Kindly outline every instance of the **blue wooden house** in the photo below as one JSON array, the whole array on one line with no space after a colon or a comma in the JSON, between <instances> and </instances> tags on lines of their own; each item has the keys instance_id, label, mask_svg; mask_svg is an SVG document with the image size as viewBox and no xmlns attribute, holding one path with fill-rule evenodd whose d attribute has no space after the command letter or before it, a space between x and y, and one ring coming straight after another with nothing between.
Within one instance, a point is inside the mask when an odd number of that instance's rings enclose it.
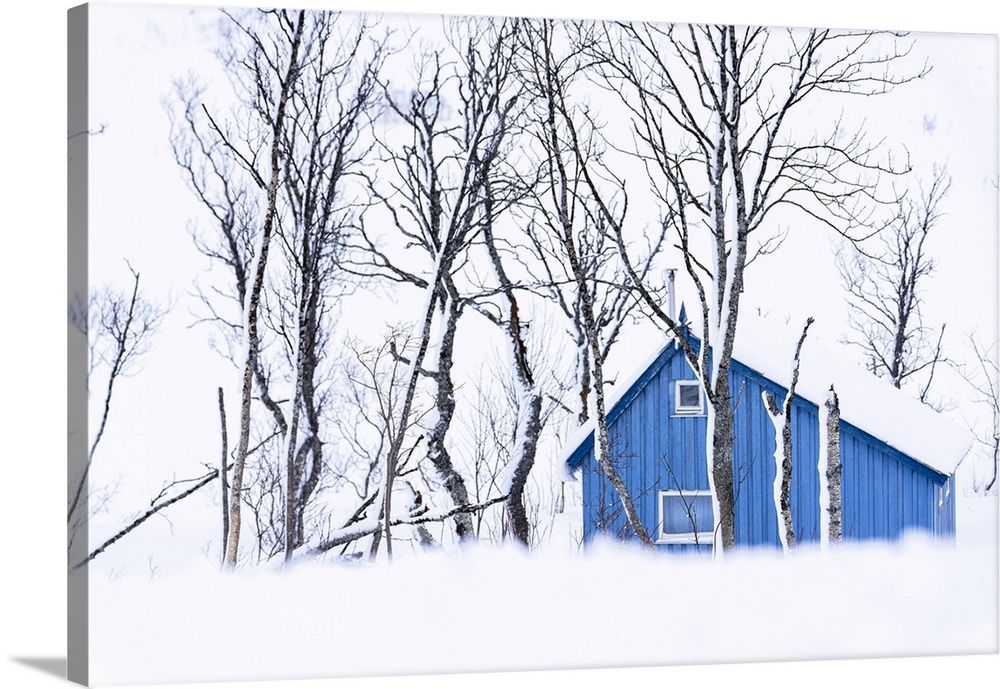
<instances>
[{"instance_id":1,"label":"blue wooden house","mask_svg":"<svg viewBox=\"0 0 1000 689\"><path fill-rule=\"evenodd\" d=\"M807 338L802 350L800 372L792 414L793 464L791 506L797 541L804 545L820 539L820 406L833 384L840 402L842 530L844 540L895 539L914 528L944 539L955 536L954 471L973 443L970 435L956 424L845 359L844 355ZM631 493L643 525L661 548L673 550L710 549L715 524L705 454L707 420L704 394L678 342L669 339L611 396L607 405L612 459ZM787 391L797 334L792 328L749 316L741 316L730 380L735 409L734 448L735 540L741 546L780 546L774 496L776 433L761 393L768 390L781 405ZM584 542L599 534L621 539L633 537L619 499L594 458L593 421L571 437L562 454L569 472L582 474Z\"/></svg>"}]
</instances>

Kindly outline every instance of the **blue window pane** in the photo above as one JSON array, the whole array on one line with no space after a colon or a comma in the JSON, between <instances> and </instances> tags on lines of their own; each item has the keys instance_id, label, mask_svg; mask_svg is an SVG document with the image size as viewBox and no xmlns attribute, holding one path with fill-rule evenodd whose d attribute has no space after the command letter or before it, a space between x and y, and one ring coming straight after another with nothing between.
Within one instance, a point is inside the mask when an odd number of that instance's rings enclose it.
<instances>
[{"instance_id":1,"label":"blue window pane","mask_svg":"<svg viewBox=\"0 0 1000 689\"><path fill-rule=\"evenodd\" d=\"M665 536L680 535L709 532L713 530L712 501L710 495L687 495L669 494L662 496L663 504L663 525L662 532Z\"/></svg>"}]
</instances>

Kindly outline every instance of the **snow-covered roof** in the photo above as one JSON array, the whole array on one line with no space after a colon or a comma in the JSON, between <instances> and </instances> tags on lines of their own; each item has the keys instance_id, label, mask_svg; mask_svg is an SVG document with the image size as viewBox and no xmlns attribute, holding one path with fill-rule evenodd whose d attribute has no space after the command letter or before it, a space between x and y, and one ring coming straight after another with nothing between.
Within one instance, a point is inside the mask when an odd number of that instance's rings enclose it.
<instances>
[{"instance_id":1,"label":"snow-covered roof","mask_svg":"<svg viewBox=\"0 0 1000 689\"><path fill-rule=\"evenodd\" d=\"M644 374L648 371L673 343L673 338L659 337L657 346L653 348L645 361L637 367L626 377L619 377L605 398L605 408L609 413L621 402L623 397L631 390ZM566 465L576 450L594 433L596 420L592 415L589 420L575 429L567 438L558 457L558 466L562 467L566 473L567 480L571 480L571 469Z\"/></svg>"},{"instance_id":2,"label":"snow-covered roof","mask_svg":"<svg viewBox=\"0 0 1000 689\"><path fill-rule=\"evenodd\" d=\"M833 345L816 338L811 330L802 347L796 395L818 405L823 403L832 384L840 401L840 418L939 473L951 475L973 445L973 439L969 431L883 379L877 377L850 359L844 345ZM734 359L787 389L791 380L792 357L804 323L787 324L771 319L741 314L737 330Z\"/></svg>"},{"instance_id":3,"label":"snow-covered roof","mask_svg":"<svg viewBox=\"0 0 1000 689\"><path fill-rule=\"evenodd\" d=\"M818 406L824 403L832 383L840 402L841 419L941 474L951 475L973 445L973 438L967 430L850 360L844 346L822 342L811 330L802 347L796 395ZM733 359L786 389L790 386L793 355L804 323L792 324L748 313L740 314ZM658 342L651 356L617 387L607 400L606 409L612 410L666 350L672 346L672 340L664 338ZM595 420L591 419L568 438L559 460L563 466L594 431Z\"/></svg>"}]
</instances>

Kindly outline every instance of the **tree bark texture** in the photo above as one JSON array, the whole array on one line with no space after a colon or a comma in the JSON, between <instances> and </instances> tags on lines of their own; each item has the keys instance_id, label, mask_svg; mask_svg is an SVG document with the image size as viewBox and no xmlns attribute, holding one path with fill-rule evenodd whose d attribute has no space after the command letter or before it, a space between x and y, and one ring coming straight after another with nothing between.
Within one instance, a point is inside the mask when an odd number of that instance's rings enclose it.
<instances>
[{"instance_id":1,"label":"tree bark texture","mask_svg":"<svg viewBox=\"0 0 1000 689\"><path fill-rule=\"evenodd\" d=\"M452 373L457 325L461 312L460 302L453 296L451 279L447 275L442 278L440 304L444 330L440 343L436 368L431 374L436 386L435 404L438 412L437 421L429 436L427 457L443 481L447 492L456 506L463 506L469 503L468 492L464 479L455 467L446 444L446 437L454 418L456 403ZM475 539L475 530L470 513L462 512L455 515L454 521L457 536L461 542Z\"/></svg>"},{"instance_id":2,"label":"tree bark texture","mask_svg":"<svg viewBox=\"0 0 1000 689\"><path fill-rule=\"evenodd\" d=\"M735 524L734 520L735 498L733 463L733 449L734 445L733 430L734 413L732 408L728 384L728 366L722 379L723 372L720 368L720 382L716 389L716 399L720 401L715 406L714 422L711 429L713 446L710 455L711 462L710 466L719 513L715 516L718 542L724 550L731 550L735 545Z\"/></svg>"},{"instance_id":3,"label":"tree bark texture","mask_svg":"<svg viewBox=\"0 0 1000 689\"><path fill-rule=\"evenodd\" d=\"M785 550L793 550L797 543L795 534L790 497L793 468L792 414L799 374L802 347L806 338L808 330L815 319L809 317L798 340L793 357L791 382L782 407L779 408L773 396L765 391L764 396L772 422L780 429L781 443L781 459L780 466L776 466L776 476L775 481L780 483L776 508L779 516L779 528L783 529L784 536L782 542Z\"/></svg>"},{"instance_id":4,"label":"tree bark texture","mask_svg":"<svg viewBox=\"0 0 1000 689\"><path fill-rule=\"evenodd\" d=\"M841 480L842 468L840 450L840 411L839 400L832 385L829 396L825 403L827 414L827 461L826 474L829 490L829 543L834 544L842 541L842 501Z\"/></svg>"}]
</instances>

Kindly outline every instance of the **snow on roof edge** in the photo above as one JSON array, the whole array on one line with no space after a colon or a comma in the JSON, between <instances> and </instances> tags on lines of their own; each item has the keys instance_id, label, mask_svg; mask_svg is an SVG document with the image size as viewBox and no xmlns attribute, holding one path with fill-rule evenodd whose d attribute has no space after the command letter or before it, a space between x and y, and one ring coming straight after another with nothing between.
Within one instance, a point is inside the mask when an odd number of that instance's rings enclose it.
<instances>
[{"instance_id":1,"label":"snow on roof edge","mask_svg":"<svg viewBox=\"0 0 1000 689\"><path fill-rule=\"evenodd\" d=\"M660 342L660 346L656 347L643 363L635 368L629 376L620 382L616 381L613 393L605 396L605 409L610 413L670 346L675 340L671 337L664 337ZM583 443L593 434L596 424L596 417L592 416L587 422L579 426L567 437L557 458L558 465L564 467L566 476L575 480L575 475L579 467L568 467L567 463Z\"/></svg>"}]
</instances>

